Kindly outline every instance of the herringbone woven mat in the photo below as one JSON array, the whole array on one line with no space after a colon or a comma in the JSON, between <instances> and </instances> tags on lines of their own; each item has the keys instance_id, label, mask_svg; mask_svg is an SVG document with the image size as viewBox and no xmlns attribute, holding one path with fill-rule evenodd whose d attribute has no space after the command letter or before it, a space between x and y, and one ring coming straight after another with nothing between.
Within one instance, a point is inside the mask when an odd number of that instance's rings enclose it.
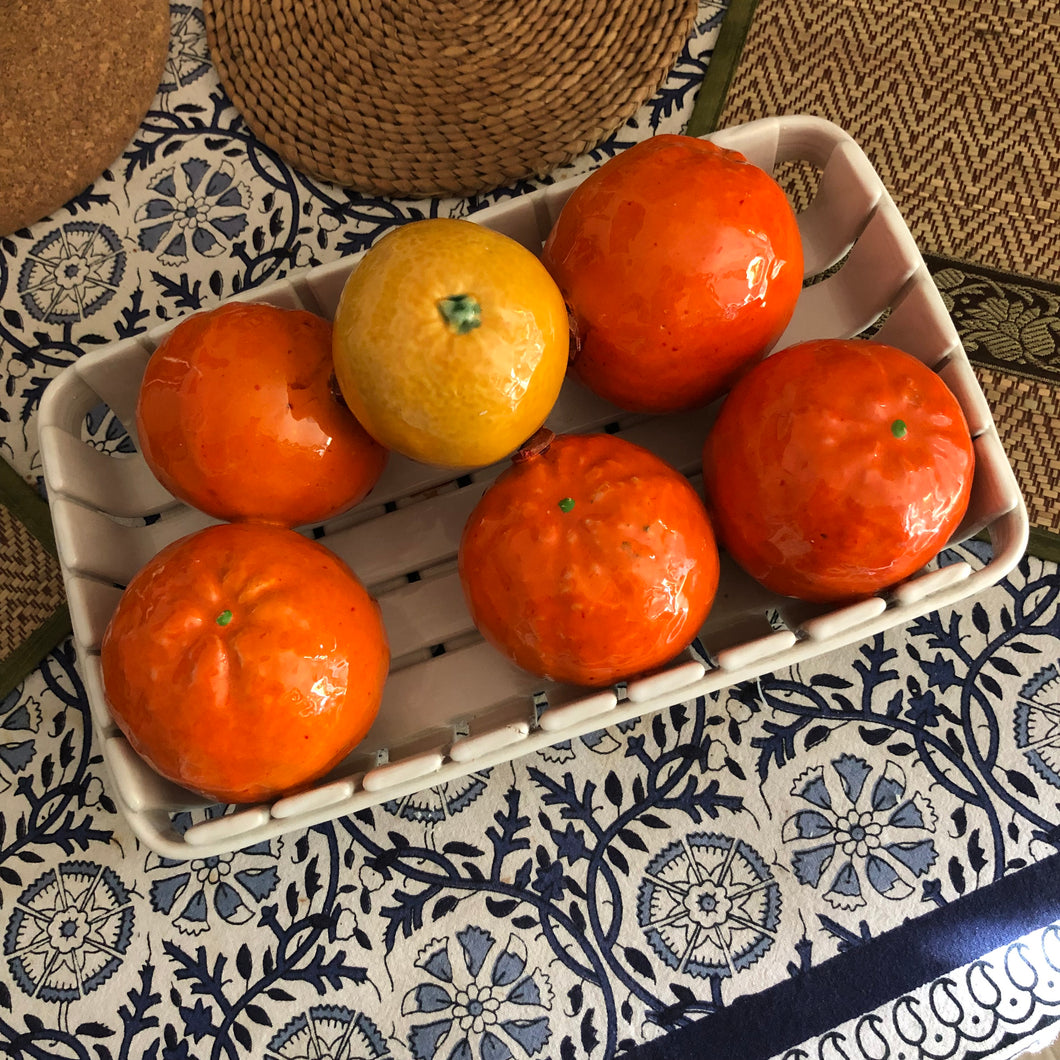
<instances>
[{"instance_id":1,"label":"herringbone woven mat","mask_svg":"<svg viewBox=\"0 0 1060 1060\"><path fill-rule=\"evenodd\" d=\"M977 372L985 394L992 407L1002 444L1010 456L1018 478L1026 482L1036 482L1036 490L1026 493L1026 500L1032 525L1060 534L1060 478L1057 467L1057 426L1060 422L1060 389L1047 383L977 366Z\"/></svg>"},{"instance_id":2,"label":"herringbone woven mat","mask_svg":"<svg viewBox=\"0 0 1060 1060\"><path fill-rule=\"evenodd\" d=\"M0 460L0 701L70 629L59 562L56 557L48 510L43 500L5 463Z\"/></svg>"},{"instance_id":3,"label":"herringbone woven mat","mask_svg":"<svg viewBox=\"0 0 1060 1060\"><path fill-rule=\"evenodd\" d=\"M8 508L0 506L0 610L4 617L0 629L0 659L9 656L63 603L64 595L59 564L13 515Z\"/></svg>"},{"instance_id":4,"label":"herringbone woven mat","mask_svg":"<svg viewBox=\"0 0 1060 1060\"><path fill-rule=\"evenodd\" d=\"M1060 0L1037 0L1023 5L999 0L944 0L924 5L892 0L760 0L718 124L722 127L772 114L807 113L829 118L847 130L866 150L921 247L964 260L978 261L1008 271L1060 282L1060 101L1057 72L1060 67Z\"/></svg>"}]
</instances>

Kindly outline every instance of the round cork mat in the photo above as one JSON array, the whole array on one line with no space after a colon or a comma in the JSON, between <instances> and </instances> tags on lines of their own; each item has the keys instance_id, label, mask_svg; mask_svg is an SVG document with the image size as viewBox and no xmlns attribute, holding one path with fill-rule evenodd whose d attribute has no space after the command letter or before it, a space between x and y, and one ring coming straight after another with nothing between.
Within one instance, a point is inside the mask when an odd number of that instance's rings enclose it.
<instances>
[{"instance_id":1,"label":"round cork mat","mask_svg":"<svg viewBox=\"0 0 1060 1060\"><path fill-rule=\"evenodd\" d=\"M87 188L125 149L154 98L163 69L170 33L169 0L3 0L0 32L0 234L8 234L41 219Z\"/></svg>"},{"instance_id":2,"label":"round cork mat","mask_svg":"<svg viewBox=\"0 0 1060 1060\"><path fill-rule=\"evenodd\" d=\"M418 197L473 194L544 173L594 147L619 127L658 89L677 59L695 22L697 0L213 0L204 0L209 47L224 88L254 134L293 167L321 179L374 195Z\"/></svg>"}]
</instances>

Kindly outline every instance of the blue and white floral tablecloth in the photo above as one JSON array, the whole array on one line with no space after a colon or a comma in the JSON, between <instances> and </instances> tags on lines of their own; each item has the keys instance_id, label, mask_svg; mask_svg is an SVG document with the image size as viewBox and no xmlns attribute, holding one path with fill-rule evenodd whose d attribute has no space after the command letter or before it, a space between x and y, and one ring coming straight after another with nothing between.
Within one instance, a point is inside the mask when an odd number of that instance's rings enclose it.
<instances>
[{"instance_id":1,"label":"blue and white floral tablecloth","mask_svg":"<svg viewBox=\"0 0 1060 1060\"><path fill-rule=\"evenodd\" d=\"M114 810L70 642L62 643L0 708L0 1053L16 1057L176 1060L205 1057L455 1060L604 1057L640 1049L647 1055L803 1056L948 1057L998 1050L1060 1018L1060 887L1060 582L1055 565L1027 558L1009 580L965 605L808 664L350 817L229 855L176 863L143 849ZM173 2L171 54L156 101L126 153L87 191L55 215L0 241L0 448L29 481L40 475L34 416L47 383L82 352L224 299L233 292L364 248L389 226L424 215L465 215L530 183L475 200L371 201L294 173L251 137L217 85L197 4ZM725 13L722 3L704 0L695 34L664 90L613 141L557 175L582 171L650 132L682 129ZM122 445L120 424L98 422L99 445ZM980 563L985 545L970 543L961 556Z\"/></svg>"}]
</instances>

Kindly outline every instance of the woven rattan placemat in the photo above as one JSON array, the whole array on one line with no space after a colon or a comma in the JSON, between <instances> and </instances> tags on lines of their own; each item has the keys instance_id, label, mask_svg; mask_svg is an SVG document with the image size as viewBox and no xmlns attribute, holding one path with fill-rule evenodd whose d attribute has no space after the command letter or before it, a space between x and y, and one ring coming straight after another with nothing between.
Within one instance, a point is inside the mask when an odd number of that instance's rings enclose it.
<instances>
[{"instance_id":1,"label":"woven rattan placemat","mask_svg":"<svg viewBox=\"0 0 1060 1060\"><path fill-rule=\"evenodd\" d=\"M0 460L0 701L4 698L57 642L71 630L47 504L4 462Z\"/></svg>"},{"instance_id":2,"label":"woven rattan placemat","mask_svg":"<svg viewBox=\"0 0 1060 1060\"><path fill-rule=\"evenodd\" d=\"M154 98L163 69L170 35L170 7L165 0L4 0L0 7L0 235L11 233L46 216L85 189L124 150Z\"/></svg>"},{"instance_id":3,"label":"woven rattan placemat","mask_svg":"<svg viewBox=\"0 0 1060 1060\"><path fill-rule=\"evenodd\" d=\"M947 0L925 5L892 0L760 0L748 19L749 0L738 0L734 8L749 25L732 79L700 95L688 130L697 134L772 114L807 113L829 118L847 130L868 153L924 252L982 384L1027 501L1032 525L1031 551L1060 559L1060 240L1060 109L1055 70L1060 50L1060 0L1015 3L1004 0ZM791 173L789 188L798 197L801 174Z\"/></svg>"},{"instance_id":4,"label":"woven rattan placemat","mask_svg":"<svg viewBox=\"0 0 1060 1060\"><path fill-rule=\"evenodd\" d=\"M694 24L696 0L470 0L423 3L356 0L204 0L209 47L224 88L254 134L291 165L315 177L381 196L444 196L482 192L549 171L592 148L620 126L657 90L679 55Z\"/></svg>"}]
</instances>

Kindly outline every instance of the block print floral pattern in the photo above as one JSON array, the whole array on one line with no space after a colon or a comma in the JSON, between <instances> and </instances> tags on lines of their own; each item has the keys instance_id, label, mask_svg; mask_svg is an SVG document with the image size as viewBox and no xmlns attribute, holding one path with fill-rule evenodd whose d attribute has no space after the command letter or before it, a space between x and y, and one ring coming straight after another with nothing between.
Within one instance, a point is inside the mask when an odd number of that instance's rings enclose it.
<instances>
[{"instance_id":1,"label":"block print floral pattern","mask_svg":"<svg viewBox=\"0 0 1060 1060\"><path fill-rule=\"evenodd\" d=\"M424 948L415 964L426 977L403 997L402 1014L410 1018L409 1045L414 1060L432 1060L436 1057L483 1060L495 1057L533 1057L542 1053L550 1038L548 1014L552 999L547 976L528 967L526 946L514 934L501 946L490 931L470 925L451 939L432 939Z\"/></svg>"},{"instance_id":2,"label":"block print floral pattern","mask_svg":"<svg viewBox=\"0 0 1060 1060\"><path fill-rule=\"evenodd\" d=\"M338 1005L313 1005L305 1014L295 1017L270 1040L265 1054L266 1060L381 1060L393 1056L387 1042L377 1027L363 1014Z\"/></svg>"},{"instance_id":3,"label":"block print floral pattern","mask_svg":"<svg viewBox=\"0 0 1060 1060\"><path fill-rule=\"evenodd\" d=\"M223 924L238 925L251 921L262 903L272 895L279 883L279 870L276 863L282 844L281 838L246 848L237 859L234 854L214 855L186 862L173 860L153 853L148 854L145 865L150 882L149 893L152 910L167 916L182 935L197 936ZM184 816L175 822L177 828L188 826L191 817Z\"/></svg>"},{"instance_id":4,"label":"block print floral pattern","mask_svg":"<svg viewBox=\"0 0 1060 1060\"><path fill-rule=\"evenodd\" d=\"M99 988L118 970L132 938L135 917L130 893L112 869L87 861L71 861L47 871L21 893L13 908L3 938L3 953L15 985L29 997L48 1002L78 1001Z\"/></svg>"},{"instance_id":5,"label":"block print floral pattern","mask_svg":"<svg viewBox=\"0 0 1060 1060\"><path fill-rule=\"evenodd\" d=\"M1020 690L1015 713L1015 733L1017 745L1023 750L1026 760L1036 773L1053 786L1060 787L1060 667L1054 662L1035 673Z\"/></svg>"},{"instance_id":6,"label":"block print floral pattern","mask_svg":"<svg viewBox=\"0 0 1060 1060\"><path fill-rule=\"evenodd\" d=\"M754 964L770 949L780 920L781 901L779 885L759 854L736 837L708 834L693 834L664 848L650 863L638 893L638 918L651 948L672 968L695 977L730 977Z\"/></svg>"},{"instance_id":7,"label":"block print floral pattern","mask_svg":"<svg viewBox=\"0 0 1060 1060\"><path fill-rule=\"evenodd\" d=\"M384 803L385 810L409 821L417 821L429 824L436 824L459 813L477 799L486 789L490 774L489 770L471 772L465 777L405 796L399 800L391 800Z\"/></svg>"},{"instance_id":8,"label":"block print floral pattern","mask_svg":"<svg viewBox=\"0 0 1060 1060\"><path fill-rule=\"evenodd\" d=\"M162 172L149 187L149 196L135 212L134 221L139 225L138 242L141 249L153 253L166 266L186 265L192 254L210 258L226 253L232 241L248 228L246 190L237 182L233 165L226 160L214 165L202 158L191 158Z\"/></svg>"},{"instance_id":9,"label":"block print floral pattern","mask_svg":"<svg viewBox=\"0 0 1060 1060\"><path fill-rule=\"evenodd\" d=\"M88 221L70 221L53 228L35 242L29 250L20 268L18 285L23 306L37 320L51 325L77 324L98 311L112 299L120 287L126 268L126 253L119 235L107 224Z\"/></svg>"},{"instance_id":10,"label":"block print floral pattern","mask_svg":"<svg viewBox=\"0 0 1060 1060\"><path fill-rule=\"evenodd\" d=\"M962 610L945 610L842 652L473 774L446 785L232 854L173 861L145 851L111 799L71 643L63 643L0 707L0 1052L15 1056L189 1058L259 1056L275 1060L613 1058L642 1041L721 1011L795 975L811 995L816 973L847 946L872 947L878 934L1043 859L1060 847L1060 739L1055 651L1060 585L1055 566L1027 559L1009 579ZM396 224L425 216L468 216L533 184L461 201L369 201L291 170L252 137L221 91L209 58L200 3L172 3L172 45L155 104L123 156L83 195L27 231L0 237L0 444L26 478L40 474L34 416L49 380L84 353L303 268L359 252ZM678 131L689 113L725 8L703 0L697 30L666 87L624 130L556 177L583 171L654 131ZM987 1004L975 1000L984 1054L1014 1025L1006 994ZM107 451L132 444L106 408L86 410L86 432ZM1030 304L1006 325L1037 336L1051 308ZM846 1039L847 1056L884 1055L869 1034ZM1048 1000L1042 993L1021 1008L1026 1026L1036 1025ZM952 557L981 563L986 546L972 542ZM177 815L175 829L221 811L214 808Z\"/></svg>"},{"instance_id":11,"label":"block print floral pattern","mask_svg":"<svg viewBox=\"0 0 1060 1060\"><path fill-rule=\"evenodd\" d=\"M0 796L13 787L19 778L29 767L35 754L37 745L36 736L40 729L42 710L39 701L33 697L20 698L16 692L12 692L0 704Z\"/></svg>"},{"instance_id":12,"label":"block print floral pattern","mask_svg":"<svg viewBox=\"0 0 1060 1060\"><path fill-rule=\"evenodd\" d=\"M809 806L786 819L781 837L793 846L792 866L799 881L822 890L826 902L840 909L853 910L866 905L865 887L895 901L913 894L913 881L927 872L938 859L930 834L935 829L935 816L929 801L919 793L907 797L905 773L897 763L887 761L880 776L873 778L870 763L853 755L842 755L826 768L809 769L796 780L792 794Z\"/></svg>"},{"instance_id":13,"label":"block print floral pattern","mask_svg":"<svg viewBox=\"0 0 1060 1060\"><path fill-rule=\"evenodd\" d=\"M178 92L207 76L212 69L207 45L204 16L200 8L184 3L171 3L171 41L159 90L162 95Z\"/></svg>"}]
</instances>

